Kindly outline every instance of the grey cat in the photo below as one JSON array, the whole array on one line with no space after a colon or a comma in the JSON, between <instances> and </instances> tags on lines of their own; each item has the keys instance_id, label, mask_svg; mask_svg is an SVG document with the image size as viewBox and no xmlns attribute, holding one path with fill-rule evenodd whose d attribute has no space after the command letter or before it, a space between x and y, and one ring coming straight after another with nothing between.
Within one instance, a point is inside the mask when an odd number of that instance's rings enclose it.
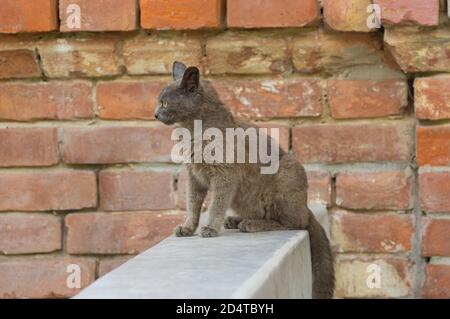
<instances>
[{"instance_id":1,"label":"grey cat","mask_svg":"<svg viewBox=\"0 0 450 319\"><path fill-rule=\"evenodd\" d=\"M201 208L209 189L213 195L209 210L209 218L207 226L201 228L200 233L201 237L214 237L219 235L222 226L228 229L238 229L243 232L252 232L301 229L309 232L311 247L313 278L313 298L332 298L335 286L334 263L330 245L325 232L307 206L307 178L303 166L290 154L279 148L279 170L274 174L260 174L261 162L236 164L218 163L209 164L203 163L186 163L188 174L187 209L188 214L185 223L175 229L176 236L193 236L198 227ZM223 131L227 128L239 128L248 129L254 125L235 119L218 97L217 93L208 81L201 81L198 67L186 67L182 62L175 62L173 66L173 81L160 93L155 118L168 125L174 124L187 129L194 135L194 120L202 120L203 130L213 127ZM225 216L229 208L235 212L237 216ZM269 138L267 143L277 143Z\"/></svg>"}]
</instances>

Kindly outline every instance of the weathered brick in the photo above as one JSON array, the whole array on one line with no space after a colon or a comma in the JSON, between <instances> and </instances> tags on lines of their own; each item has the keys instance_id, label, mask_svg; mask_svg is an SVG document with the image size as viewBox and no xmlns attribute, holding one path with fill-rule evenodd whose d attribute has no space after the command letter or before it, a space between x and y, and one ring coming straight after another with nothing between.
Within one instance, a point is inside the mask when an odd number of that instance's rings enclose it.
<instances>
[{"instance_id":1,"label":"weathered brick","mask_svg":"<svg viewBox=\"0 0 450 319\"><path fill-rule=\"evenodd\" d=\"M419 182L420 204L421 209L428 212L450 212L450 203L449 199L450 189L450 172L425 172L421 171L419 174Z\"/></svg>"},{"instance_id":2,"label":"weathered brick","mask_svg":"<svg viewBox=\"0 0 450 319\"><path fill-rule=\"evenodd\" d=\"M53 128L7 128L3 129L0 129L0 167L29 166L47 166L55 164L58 162L58 152L57 129Z\"/></svg>"},{"instance_id":3,"label":"weathered brick","mask_svg":"<svg viewBox=\"0 0 450 319\"><path fill-rule=\"evenodd\" d=\"M332 116L339 119L352 118L363 118L378 117L402 114L408 103L408 87L406 81L400 80L383 80L379 81L369 80L328 80L328 100Z\"/></svg>"},{"instance_id":4,"label":"weathered brick","mask_svg":"<svg viewBox=\"0 0 450 319\"><path fill-rule=\"evenodd\" d=\"M39 253L52 252L61 249L62 242L61 239L61 219L57 216L46 214L14 213L6 214L0 214L0 251L4 254L18 254Z\"/></svg>"},{"instance_id":5,"label":"weathered brick","mask_svg":"<svg viewBox=\"0 0 450 319\"><path fill-rule=\"evenodd\" d=\"M299 126L292 129L292 145L295 153L301 162L306 163L335 163L354 162L407 161L410 159L412 151L412 124L400 122L389 124L323 124L315 125L311 124Z\"/></svg>"},{"instance_id":6,"label":"weathered brick","mask_svg":"<svg viewBox=\"0 0 450 319\"><path fill-rule=\"evenodd\" d=\"M328 172L314 171L307 171L308 187L308 202L318 202L327 204L331 204L331 176Z\"/></svg>"},{"instance_id":7,"label":"weathered brick","mask_svg":"<svg viewBox=\"0 0 450 319\"><path fill-rule=\"evenodd\" d=\"M66 218L65 224L68 230L67 245L68 253L75 254L91 253L102 254L113 254L117 253L136 254L154 245L171 234L176 226L184 221L184 214L175 213L137 212L135 213L126 212L122 213L89 213L69 214Z\"/></svg>"},{"instance_id":8,"label":"weathered brick","mask_svg":"<svg viewBox=\"0 0 450 319\"><path fill-rule=\"evenodd\" d=\"M417 163L420 165L443 166L450 166L450 125L443 125L441 126L418 126L416 135L417 143Z\"/></svg>"},{"instance_id":9,"label":"weathered brick","mask_svg":"<svg viewBox=\"0 0 450 319\"><path fill-rule=\"evenodd\" d=\"M160 81L121 81L119 82L103 82L98 84L96 88L96 97L99 117L105 119L123 120L140 119L154 119L154 115L157 103L158 96L167 83Z\"/></svg>"},{"instance_id":10,"label":"weathered brick","mask_svg":"<svg viewBox=\"0 0 450 319\"><path fill-rule=\"evenodd\" d=\"M215 28L220 27L224 8L222 0L192 0L188 2L175 0L140 0L141 10L141 26L146 29L188 29Z\"/></svg>"},{"instance_id":11,"label":"weathered brick","mask_svg":"<svg viewBox=\"0 0 450 319\"><path fill-rule=\"evenodd\" d=\"M2 211L37 211L78 209L96 206L97 197L96 188L96 177L94 172L86 171L64 171L60 172L10 173L2 173L0 176L0 209Z\"/></svg>"},{"instance_id":12,"label":"weathered brick","mask_svg":"<svg viewBox=\"0 0 450 319\"><path fill-rule=\"evenodd\" d=\"M433 120L448 119L450 118L450 76L435 76L437 77L417 78L416 77L414 86L415 90L415 109L417 118L422 119L429 119Z\"/></svg>"},{"instance_id":13,"label":"weathered brick","mask_svg":"<svg viewBox=\"0 0 450 319\"><path fill-rule=\"evenodd\" d=\"M424 285L422 289L422 298L450 299L450 265L446 264L427 264L425 271L425 281Z\"/></svg>"},{"instance_id":14,"label":"weathered brick","mask_svg":"<svg viewBox=\"0 0 450 319\"><path fill-rule=\"evenodd\" d=\"M66 38L43 40L38 46L44 72L47 77L95 77L110 76L119 74L119 64L116 55L115 38L104 36L105 37L73 38Z\"/></svg>"},{"instance_id":15,"label":"weathered brick","mask_svg":"<svg viewBox=\"0 0 450 319\"><path fill-rule=\"evenodd\" d=\"M443 26L436 28L421 29L417 27L387 28L384 37L386 50L389 50L404 72L450 72L450 56L448 53L450 50L450 28L447 26Z\"/></svg>"},{"instance_id":16,"label":"weathered brick","mask_svg":"<svg viewBox=\"0 0 450 319\"><path fill-rule=\"evenodd\" d=\"M345 71L346 76L351 75L354 68L362 67L366 68L372 66L376 70L370 73L372 78L386 68L394 68L385 59L382 40L376 33L357 33L329 32L319 29L318 31L304 32L297 32L290 41L292 48L292 61L296 70L300 72L308 73L320 71L325 71L329 73L340 73Z\"/></svg>"},{"instance_id":17,"label":"weathered brick","mask_svg":"<svg viewBox=\"0 0 450 319\"><path fill-rule=\"evenodd\" d=\"M297 27L315 25L319 19L319 4L317 0L303 0L299 1L283 0L266 0L262 1L248 0L227 0L227 23L228 27L250 28L283 27Z\"/></svg>"},{"instance_id":18,"label":"weathered brick","mask_svg":"<svg viewBox=\"0 0 450 319\"><path fill-rule=\"evenodd\" d=\"M381 20L383 25L399 25L412 24L424 26L433 26L439 24L439 0L398 0L394 1L390 0L374 0L374 4L379 5L381 10Z\"/></svg>"},{"instance_id":19,"label":"weathered brick","mask_svg":"<svg viewBox=\"0 0 450 319\"><path fill-rule=\"evenodd\" d=\"M40 77L41 73L38 65L35 52L33 50L21 49L14 50L0 50L0 79L19 78L31 78Z\"/></svg>"},{"instance_id":20,"label":"weathered brick","mask_svg":"<svg viewBox=\"0 0 450 319\"><path fill-rule=\"evenodd\" d=\"M174 61L181 61L187 65L192 65L199 66L202 55L201 43L199 38L188 34L163 34L141 34L129 39L125 40L123 48L124 63L129 74L172 74L172 66Z\"/></svg>"},{"instance_id":21,"label":"weathered brick","mask_svg":"<svg viewBox=\"0 0 450 319\"><path fill-rule=\"evenodd\" d=\"M320 116L322 112L322 88L319 80L315 79L294 79L290 80L278 79L276 80L217 80L213 82L213 85L218 92L220 98L231 110L237 117L256 118L309 117Z\"/></svg>"},{"instance_id":22,"label":"weathered brick","mask_svg":"<svg viewBox=\"0 0 450 319\"><path fill-rule=\"evenodd\" d=\"M450 256L450 219L439 219L435 218L423 217L422 220L422 255L430 257L433 256Z\"/></svg>"},{"instance_id":23,"label":"weathered brick","mask_svg":"<svg viewBox=\"0 0 450 319\"><path fill-rule=\"evenodd\" d=\"M34 32L43 32L56 30L57 26L57 0L35 0L31 1L27 0L1 0L0 3L1 8L0 15L0 33L11 33Z\"/></svg>"},{"instance_id":24,"label":"weathered brick","mask_svg":"<svg viewBox=\"0 0 450 319\"><path fill-rule=\"evenodd\" d=\"M93 102L91 96L91 86L86 82L73 82L69 83L63 82L51 82L47 83L8 83L0 84L0 120L24 121L47 120L62 120L93 117Z\"/></svg>"},{"instance_id":25,"label":"weathered brick","mask_svg":"<svg viewBox=\"0 0 450 319\"><path fill-rule=\"evenodd\" d=\"M288 70L289 64L286 52L287 48L285 40L275 33L250 31L242 32L228 31L217 36L209 38L206 45L206 53L208 61L209 72L213 74L265 74L280 73Z\"/></svg>"},{"instance_id":26,"label":"weathered brick","mask_svg":"<svg viewBox=\"0 0 450 319\"><path fill-rule=\"evenodd\" d=\"M367 24L368 17L367 8L373 2L370 0L323 0L324 21L331 28L338 31L345 31L366 32L371 31Z\"/></svg>"},{"instance_id":27,"label":"weathered brick","mask_svg":"<svg viewBox=\"0 0 450 319\"><path fill-rule=\"evenodd\" d=\"M383 171L381 172L358 172L338 173L336 181L336 202L339 206L352 209L407 209L412 208L412 192L413 186L412 173L409 171Z\"/></svg>"},{"instance_id":28,"label":"weathered brick","mask_svg":"<svg viewBox=\"0 0 450 319\"><path fill-rule=\"evenodd\" d=\"M342 211L336 211L332 213L332 226L331 230L333 242L337 245L338 252L367 253L386 253L407 252L411 250L414 231L412 216L406 215L398 215L353 213Z\"/></svg>"},{"instance_id":29,"label":"weathered brick","mask_svg":"<svg viewBox=\"0 0 450 319\"><path fill-rule=\"evenodd\" d=\"M411 289L410 274L411 264L406 258L396 257L375 258L362 255L358 258L343 256L336 259L336 285L335 296L339 298L397 298L406 297L411 294ZM376 274L374 269L379 269L380 279L380 287L369 285L368 282L373 283L370 276Z\"/></svg>"},{"instance_id":30,"label":"weathered brick","mask_svg":"<svg viewBox=\"0 0 450 319\"><path fill-rule=\"evenodd\" d=\"M102 171L99 176L100 182L100 205L103 210L112 211L135 210L146 210L169 209L176 208L171 193L172 176L170 172L142 171L135 170L133 171Z\"/></svg>"},{"instance_id":31,"label":"weathered brick","mask_svg":"<svg viewBox=\"0 0 450 319\"><path fill-rule=\"evenodd\" d=\"M16 299L17 298L64 298L71 297L90 284L95 280L95 259L70 257L63 256L59 257L52 257L35 257L4 259L0 260L0 298ZM69 288L67 284L68 282L72 283L69 276L75 274L71 265L76 265L80 267L80 283L81 288Z\"/></svg>"},{"instance_id":32,"label":"weathered brick","mask_svg":"<svg viewBox=\"0 0 450 319\"><path fill-rule=\"evenodd\" d=\"M62 129L62 137L61 150L63 161L67 163L75 164L98 164L119 163L142 162L171 162L171 151L173 144L171 140L171 128L163 126L153 127L107 127L85 128L66 128Z\"/></svg>"},{"instance_id":33,"label":"weathered brick","mask_svg":"<svg viewBox=\"0 0 450 319\"><path fill-rule=\"evenodd\" d=\"M79 31L126 31L135 30L137 27L137 4L136 0L98 0L94 1L88 0L59 0L59 14L61 21L60 30L64 32ZM74 30L68 23L73 13L70 9L69 5L77 5L80 7L81 15L80 28Z\"/></svg>"},{"instance_id":34,"label":"weathered brick","mask_svg":"<svg viewBox=\"0 0 450 319\"><path fill-rule=\"evenodd\" d=\"M120 266L132 258L134 257L132 256L118 256L114 257L109 257L100 259L98 267L98 276L101 277L110 272L116 268Z\"/></svg>"}]
</instances>

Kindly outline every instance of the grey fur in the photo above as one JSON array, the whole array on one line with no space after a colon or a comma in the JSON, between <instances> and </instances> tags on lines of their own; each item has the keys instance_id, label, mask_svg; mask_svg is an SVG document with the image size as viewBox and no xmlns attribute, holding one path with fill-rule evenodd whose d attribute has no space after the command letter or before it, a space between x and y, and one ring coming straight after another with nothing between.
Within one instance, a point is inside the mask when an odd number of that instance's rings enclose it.
<instances>
[{"instance_id":1,"label":"grey fur","mask_svg":"<svg viewBox=\"0 0 450 319\"><path fill-rule=\"evenodd\" d=\"M219 235L221 228L237 228L243 232L253 232L277 230L302 229L308 230L310 235L313 275L313 298L332 298L335 284L333 257L329 242L323 229L307 206L307 178L303 166L291 155L280 148L279 170L276 174L268 175L260 174L261 163L251 164L218 164L194 163L186 164L188 173L187 209L188 213L186 222L175 229L176 236L192 236L197 229L202 205L208 191L212 191L213 195L209 210L208 225L200 229L201 237L214 237ZM189 129L193 137L193 120L203 120L203 130L212 127L222 130L224 134L226 128L249 128L251 124L235 119L219 99L217 94L208 81L200 81L198 68L193 67L187 68L175 61L173 71L174 80L160 93L156 115L157 119L168 125L174 124ZM226 212L231 208L238 215L226 217ZM180 69L185 69L183 77L179 76ZM277 143L270 138L267 143Z\"/></svg>"}]
</instances>

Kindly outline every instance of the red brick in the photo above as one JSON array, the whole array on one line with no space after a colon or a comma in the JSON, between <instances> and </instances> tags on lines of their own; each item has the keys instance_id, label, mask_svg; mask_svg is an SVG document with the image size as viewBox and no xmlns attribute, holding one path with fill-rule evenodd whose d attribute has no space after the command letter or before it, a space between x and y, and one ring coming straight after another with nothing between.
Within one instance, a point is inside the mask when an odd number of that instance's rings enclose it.
<instances>
[{"instance_id":1,"label":"red brick","mask_svg":"<svg viewBox=\"0 0 450 319\"><path fill-rule=\"evenodd\" d=\"M136 170L132 171L104 171L100 172L100 205L103 210L113 211L130 210L145 210L168 209L175 208L174 200L172 199L171 192L172 177L170 172L141 171Z\"/></svg>"},{"instance_id":2,"label":"red brick","mask_svg":"<svg viewBox=\"0 0 450 319\"><path fill-rule=\"evenodd\" d=\"M422 220L422 255L430 257L433 256L450 256L450 219L437 219L425 217Z\"/></svg>"},{"instance_id":3,"label":"red brick","mask_svg":"<svg viewBox=\"0 0 450 319\"><path fill-rule=\"evenodd\" d=\"M36 55L34 51L25 49L18 49L14 50L10 50L0 51L0 79L17 78L29 78L40 77L41 73L36 59Z\"/></svg>"},{"instance_id":4,"label":"red brick","mask_svg":"<svg viewBox=\"0 0 450 319\"><path fill-rule=\"evenodd\" d=\"M450 172L420 172L419 177L420 206L422 210L429 212L450 212L450 203L449 199L450 189Z\"/></svg>"},{"instance_id":5,"label":"red brick","mask_svg":"<svg viewBox=\"0 0 450 319\"><path fill-rule=\"evenodd\" d=\"M400 27L402 28L386 28L384 33L385 51L394 57L397 63L405 73L430 72L450 72L450 54L448 54L450 47L450 29L447 25L443 24L437 28Z\"/></svg>"},{"instance_id":6,"label":"red brick","mask_svg":"<svg viewBox=\"0 0 450 319\"><path fill-rule=\"evenodd\" d=\"M55 164L58 162L58 152L57 129L53 128L7 128L3 129L0 129L0 167L27 166L47 166Z\"/></svg>"},{"instance_id":7,"label":"red brick","mask_svg":"<svg viewBox=\"0 0 450 319\"><path fill-rule=\"evenodd\" d=\"M285 72L290 69L290 64L287 52L287 43L282 34L273 32L253 31L238 32L236 31L228 31L207 39L206 47L207 67L207 73L216 74L276 74Z\"/></svg>"},{"instance_id":8,"label":"red brick","mask_svg":"<svg viewBox=\"0 0 450 319\"><path fill-rule=\"evenodd\" d=\"M171 151L173 144L171 140L171 128L163 126L153 127L107 127L85 128L66 128L62 129L62 139L61 148L62 158L64 162L74 164L97 164L120 163L143 162L171 162Z\"/></svg>"},{"instance_id":9,"label":"red brick","mask_svg":"<svg viewBox=\"0 0 450 319\"><path fill-rule=\"evenodd\" d=\"M319 19L319 4L317 0L301 0L297 1L285 0L266 0L260 1L256 0L227 0L227 23L228 27L250 28L283 27L296 27L307 26L316 24Z\"/></svg>"},{"instance_id":10,"label":"red brick","mask_svg":"<svg viewBox=\"0 0 450 319\"><path fill-rule=\"evenodd\" d=\"M2 173L0 176L0 209L2 211L37 211L78 209L90 207L95 207L97 198L96 189L96 177L93 171L75 171L47 172L25 173Z\"/></svg>"},{"instance_id":11,"label":"red brick","mask_svg":"<svg viewBox=\"0 0 450 319\"><path fill-rule=\"evenodd\" d=\"M95 260L90 258L64 257L66 256L56 257L49 256L47 257L33 257L6 259L0 260L0 298L16 299L17 298L64 298L71 297L90 284L95 280ZM80 268L81 289L73 288L69 288L67 284L70 275L74 274L68 265L78 265Z\"/></svg>"},{"instance_id":12,"label":"red brick","mask_svg":"<svg viewBox=\"0 0 450 319\"><path fill-rule=\"evenodd\" d=\"M31 1L27 0L0 0L0 6L2 10L0 12L0 33L11 33L34 32L43 32L56 30L57 26L57 0L35 0Z\"/></svg>"},{"instance_id":13,"label":"red brick","mask_svg":"<svg viewBox=\"0 0 450 319\"><path fill-rule=\"evenodd\" d=\"M335 118L339 119L352 118L364 118L379 117L402 114L408 103L408 91L407 82L400 80L383 80L379 81L369 80L328 80L328 98L331 114Z\"/></svg>"},{"instance_id":14,"label":"red brick","mask_svg":"<svg viewBox=\"0 0 450 319\"><path fill-rule=\"evenodd\" d=\"M129 260L133 258L133 256L119 256L115 257L105 258L100 259L98 267L98 276L101 277L110 272L116 268L120 266Z\"/></svg>"},{"instance_id":15,"label":"red brick","mask_svg":"<svg viewBox=\"0 0 450 319\"><path fill-rule=\"evenodd\" d=\"M318 79L306 79L284 80L280 79L278 80L265 80L261 81L253 80L226 80L214 81L213 85L218 92L220 98L231 110L237 117L254 118L272 118L307 117L320 116L322 112L322 98L321 85Z\"/></svg>"},{"instance_id":16,"label":"red brick","mask_svg":"<svg viewBox=\"0 0 450 319\"><path fill-rule=\"evenodd\" d=\"M93 103L91 99L91 86L86 82L75 82L71 83L61 82L52 82L48 83L8 83L0 84L0 120L24 121L47 120L63 120L93 117Z\"/></svg>"},{"instance_id":17,"label":"red brick","mask_svg":"<svg viewBox=\"0 0 450 319\"><path fill-rule=\"evenodd\" d=\"M4 213L0 215L0 251L4 254L18 254L39 253L52 252L61 249L61 221L59 217L48 214L42 214L16 213L6 214Z\"/></svg>"},{"instance_id":18,"label":"red brick","mask_svg":"<svg viewBox=\"0 0 450 319\"><path fill-rule=\"evenodd\" d=\"M141 26L145 29L188 29L215 28L220 27L223 13L223 4L222 0L192 0L188 2L175 0L140 0L141 10Z\"/></svg>"},{"instance_id":19,"label":"red brick","mask_svg":"<svg viewBox=\"0 0 450 319\"><path fill-rule=\"evenodd\" d=\"M335 297L340 298L402 298L411 296L412 292L412 265L408 258L392 256L379 256L379 257L360 255L353 256L339 255L336 259L336 284ZM374 274L373 266L378 266L380 273L380 288L372 287L367 284L370 274Z\"/></svg>"},{"instance_id":20,"label":"red brick","mask_svg":"<svg viewBox=\"0 0 450 319\"><path fill-rule=\"evenodd\" d=\"M425 282L422 290L422 298L450 299L450 265L444 264L430 264L426 266Z\"/></svg>"},{"instance_id":21,"label":"red brick","mask_svg":"<svg viewBox=\"0 0 450 319\"><path fill-rule=\"evenodd\" d=\"M414 230L412 217L407 215L391 215L381 214L377 215L360 213L354 213L339 211L332 214L332 235L333 241L337 246L338 252L367 253L383 253L406 252L411 250Z\"/></svg>"},{"instance_id":22,"label":"red brick","mask_svg":"<svg viewBox=\"0 0 450 319\"><path fill-rule=\"evenodd\" d=\"M412 153L412 126L408 123L401 123L383 124L313 124L299 126L292 129L293 149L299 160L305 163L339 163L352 162L409 161Z\"/></svg>"},{"instance_id":23,"label":"red brick","mask_svg":"<svg viewBox=\"0 0 450 319\"><path fill-rule=\"evenodd\" d=\"M308 185L308 202L319 202L329 204L331 203L331 176L328 172L312 171L307 171Z\"/></svg>"},{"instance_id":24,"label":"red brick","mask_svg":"<svg viewBox=\"0 0 450 319\"><path fill-rule=\"evenodd\" d=\"M407 209L412 208L412 192L413 182L411 172L406 171L384 171L382 172L358 172L338 173L336 181L336 202L339 206L352 209Z\"/></svg>"},{"instance_id":25,"label":"red brick","mask_svg":"<svg viewBox=\"0 0 450 319\"><path fill-rule=\"evenodd\" d=\"M158 97L162 90L167 84L167 82L158 82L154 81L138 82L135 81L131 82L106 82L98 84L96 96L99 113L100 118L107 119L125 120L136 119L154 119L154 115Z\"/></svg>"},{"instance_id":26,"label":"red brick","mask_svg":"<svg viewBox=\"0 0 450 319\"><path fill-rule=\"evenodd\" d=\"M68 230L67 245L68 253L75 254L93 253L98 254L135 254L143 251L156 244L166 237L172 234L175 227L184 221L184 214L176 213L137 212L135 213L126 212L122 213L89 213L69 214L66 218L66 226Z\"/></svg>"},{"instance_id":27,"label":"red brick","mask_svg":"<svg viewBox=\"0 0 450 319\"><path fill-rule=\"evenodd\" d=\"M123 53L124 63L127 69L128 74L138 75L145 74L172 74L173 61L182 61L187 65L195 65L199 66L203 57L201 39L200 35L194 35L190 33L172 33L159 32L150 34L145 33L141 33L134 37L125 40L123 46Z\"/></svg>"},{"instance_id":28,"label":"red brick","mask_svg":"<svg viewBox=\"0 0 450 319\"><path fill-rule=\"evenodd\" d=\"M367 12L367 8L373 2L370 0L323 0L324 19L327 25L331 28L338 31L347 31L366 32L370 31L367 22L369 15Z\"/></svg>"},{"instance_id":29,"label":"red brick","mask_svg":"<svg viewBox=\"0 0 450 319\"><path fill-rule=\"evenodd\" d=\"M312 73L325 70L327 74L343 74L344 70L347 77L354 74L359 77L361 73L357 71L363 67L365 72L373 77L377 76L383 78L391 75L390 69L397 69L399 66L391 65L385 57L382 38L376 33L346 32L327 32L321 28L308 32L298 32L289 40L292 44L292 62L296 70L303 73ZM371 71L368 71L369 66Z\"/></svg>"},{"instance_id":30,"label":"red brick","mask_svg":"<svg viewBox=\"0 0 450 319\"><path fill-rule=\"evenodd\" d=\"M394 1L390 0L374 0L374 4L379 5L381 10L381 20L384 25L401 25L410 24L426 26L433 26L439 24L439 0L398 0Z\"/></svg>"},{"instance_id":31,"label":"red brick","mask_svg":"<svg viewBox=\"0 0 450 319\"><path fill-rule=\"evenodd\" d=\"M444 166L450 166L450 125L443 125L441 126L431 126L433 127L418 126L416 135L417 141L417 161L419 165Z\"/></svg>"},{"instance_id":32,"label":"red brick","mask_svg":"<svg viewBox=\"0 0 450 319\"><path fill-rule=\"evenodd\" d=\"M81 38L62 38L43 40L39 42L38 47L41 59L42 68L46 76L51 78L54 77L60 78L65 77L101 77L117 75L121 73L119 62L116 52L117 37L107 35L99 36L93 37L93 36Z\"/></svg>"},{"instance_id":33,"label":"red brick","mask_svg":"<svg viewBox=\"0 0 450 319\"><path fill-rule=\"evenodd\" d=\"M94 1L88 0L59 0L59 13L61 21L60 31L72 31L126 31L135 30L137 27L137 4L136 0L98 0ZM67 26L67 21L70 17L71 11L67 11L69 5L73 4L80 6L81 16L81 27L78 29L72 29Z\"/></svg>"},{"instance_id":34,"label":"red brick","mask_svg":"<svg viewBox=\"0 0 450 319\"><path fill-rule=\"evenodd\" d=\"M416 78L414 88L415 86L415 106L417 118L422 119L438 120L443 119L450 119L450 76L436 76L438 77Z\"/></svg>"}]
</instances>

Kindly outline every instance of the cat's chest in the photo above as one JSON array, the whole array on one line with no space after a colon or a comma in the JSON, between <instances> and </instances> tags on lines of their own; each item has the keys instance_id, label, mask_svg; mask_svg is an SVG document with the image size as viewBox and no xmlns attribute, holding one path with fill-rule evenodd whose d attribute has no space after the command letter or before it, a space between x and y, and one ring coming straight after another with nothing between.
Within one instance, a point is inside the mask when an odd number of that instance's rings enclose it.
<instances>
[{"instance_id":1,"label":"cat's chest","mask_svg":"<svg viewBox=\"0 0 450 319\"><path fill-rule=\"evenodd\" d=\"M208 187L211 183L211 180L218 176L221 172L221 171L217 166L204 164L188 164L188 168L191 172L194 178L195 178L203 185Z\"/></svg>"}]
</instances>

